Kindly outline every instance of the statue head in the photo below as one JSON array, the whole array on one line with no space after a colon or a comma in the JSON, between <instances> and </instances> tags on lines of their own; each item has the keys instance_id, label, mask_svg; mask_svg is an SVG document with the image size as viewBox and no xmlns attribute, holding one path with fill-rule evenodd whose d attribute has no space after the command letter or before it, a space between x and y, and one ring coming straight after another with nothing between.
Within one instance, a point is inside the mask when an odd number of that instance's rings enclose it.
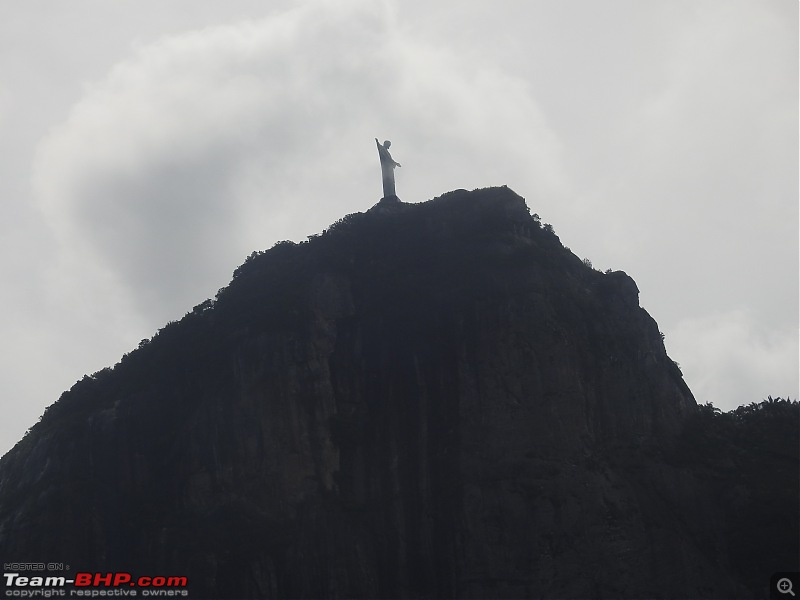
<instances>
[{"instance_id":1,"label":"statue head","mask_svg":"<svg viewBox=\"0 0 800 600\"><path fill-rule=\"evenodd\" d=\"M385 140L383 144L384 148L389 149L391 145L391 143L389 140Z\"/></svg>"}]
</instances>

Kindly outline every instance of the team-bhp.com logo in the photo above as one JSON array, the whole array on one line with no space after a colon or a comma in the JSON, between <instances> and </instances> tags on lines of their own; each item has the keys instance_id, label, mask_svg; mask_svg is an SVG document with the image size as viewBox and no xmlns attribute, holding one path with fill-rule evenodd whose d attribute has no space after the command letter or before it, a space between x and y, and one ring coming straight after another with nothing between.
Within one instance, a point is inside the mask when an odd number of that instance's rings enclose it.
<instances>
[{"instance_id":1,"label":"team-bhp.com logo","mask_svg":"<svg viewBox=\"0 0 800 600\"><path fill-rule=\"evenodd\" d=\"M129 572L98 573L80 572L69 578L64 576L38 575L4 572L3 576L6 589L5 596L22 598L79 597L188 597L187 576L143 576L135 577Z\"/></svg>"}]
</instances>

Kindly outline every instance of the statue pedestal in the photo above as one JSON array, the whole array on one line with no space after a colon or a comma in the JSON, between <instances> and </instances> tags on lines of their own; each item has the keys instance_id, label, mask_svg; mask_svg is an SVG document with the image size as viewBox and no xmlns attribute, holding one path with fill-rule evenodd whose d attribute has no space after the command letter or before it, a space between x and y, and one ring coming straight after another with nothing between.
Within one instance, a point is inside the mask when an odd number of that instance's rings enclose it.
<instances>
[{"instance_id":1,"label":"statue pedestal","mask_svg":"<svg viewBox=\"0 0 800 600\"><path fill-rule=\"evenodd\" d=\"M367 212L389 213L393 213L404 208L407 205L400 200L397 196L385 196L378 201L375 205L370 208Z\"/></svg>"}]
</instances>

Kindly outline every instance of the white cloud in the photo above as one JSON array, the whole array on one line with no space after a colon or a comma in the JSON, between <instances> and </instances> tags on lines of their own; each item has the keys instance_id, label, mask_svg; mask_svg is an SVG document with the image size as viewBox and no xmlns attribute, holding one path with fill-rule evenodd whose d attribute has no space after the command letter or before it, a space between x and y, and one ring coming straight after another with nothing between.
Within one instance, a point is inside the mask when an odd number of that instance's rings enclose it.
<instances>
[{"instance_id":1,"label":"white cloud","mask_svg":"<svg viewBox=\"0 0 800 600\"><path fill-rule=\"evenodd\" d=\"M312 3L267 19L193 31L138 48L133 57L117 65L102 82L90 86L69 116L40 146L34 179L41 207L67 252L79 253L84 261L102 261L133 294L141 309L157 322L176 317L225 283L232 269L253 249L267 247L277 240L313 234L345 213L366 209L380 197L380 183L373 137L394 138L397 157L404 166L398 173L398 192L406 201L421 201L453 188L508 183L530 190L556 190L561 184L558 145L526 84L501 73L461 63L449 53L402 37L394 28L392 12L382 3L355 1L346 4Z\"/></svg>"},{"instance_id":2,"label":"white cloud","mask_svg":"<svg viewBox=\"0 0 800 600\"><path fill-rule=\"evenodd\" d=\"M769 330L745 309L683 320L666 332L666 341L671 357L679 362L687 382L699 403L711 402L717 407L728 410L743 404L760 401L768 396L798 398L798 342L797 331Z\"/></svg>"}]
</instances>

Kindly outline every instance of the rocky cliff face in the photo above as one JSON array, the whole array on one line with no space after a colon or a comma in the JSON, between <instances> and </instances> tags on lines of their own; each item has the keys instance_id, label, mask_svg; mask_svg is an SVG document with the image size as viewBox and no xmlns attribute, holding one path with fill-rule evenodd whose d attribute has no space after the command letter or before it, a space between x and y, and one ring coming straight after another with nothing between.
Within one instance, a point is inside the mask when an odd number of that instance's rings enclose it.
<instances>
[{"instance_id":1,"label":"rocky cliff face","mask_svg":"<svg viewBox=\"0 0 800 600\"><path fill-rule=\"evenodd\" d=\"M656 323L638 303L638 287L624 272L597 273L563 247L551 229L530 215L523 199L506 188L453 192L423 204L381 203L366 213L350 215L305 244L284 243L249 258L219 295L168 326L113 367L79 381L0 463L0 552L6 561L67 561L73 569L187 576L192 597L732 597L746 592L734 582L710 493L689 470L660 459L697 407L675 364L667 356Z\"/></svg>"}]
</instances>

